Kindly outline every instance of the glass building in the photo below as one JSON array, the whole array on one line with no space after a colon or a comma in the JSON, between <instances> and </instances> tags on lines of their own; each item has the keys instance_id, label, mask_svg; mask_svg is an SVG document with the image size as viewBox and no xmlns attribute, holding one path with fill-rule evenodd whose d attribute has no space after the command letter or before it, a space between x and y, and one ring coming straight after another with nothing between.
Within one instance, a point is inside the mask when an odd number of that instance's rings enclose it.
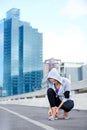
<instances>
[{"instance_id":1,"label":"glass building","mask_svg":"<svg viewBox=\"0 0 87 130\"><path fill-rule=\"evenodd\" d=\"M42 76L42 33L38 33L38 30L37 29L33 29L29 24L29 23L24 22L22 26L20 26L19 31L19 56L20 54L19 59L20 57L19 62L19 66L20 66L19 68L20 72L19 70L20 84L22 84L18 86L22 86L21 90L19 88L19 91L22 91L25 93L29 91L29 92L31 91L35 91L33 90L39 89L41 88Z\"/></svg>"},{"instance_id":2,"label":"glass building","mask_svg":"<svg viewBox=\"0 0 87 130\"><path fill-rule=\"evenodd\" d=\"M42 68L43 70L42 61L43 60L42 53L42 33L39 33L37 29L31 27L29 23L21 21L20 20L20 10L18 9L12 8L14 9L9 10L3 23L4 25L4 73L3 77L4 81L3 86L4 90L6 90L6 96L8 95L12 95L25 93L29 92L34 91L41 88L42 77L43 75Z\"/></svg>"},{"instance_id":3,"label":"glass building","mask_svg":"<svg viewBox=\"0 0 87 130\"><path fill-rule=\"evenodd\" d=\"M0 20L0 85L2 88L3 84L3 51L4 43L3 45L4 41L4 19L2 20Z\"/></svg>"}]
</instances>

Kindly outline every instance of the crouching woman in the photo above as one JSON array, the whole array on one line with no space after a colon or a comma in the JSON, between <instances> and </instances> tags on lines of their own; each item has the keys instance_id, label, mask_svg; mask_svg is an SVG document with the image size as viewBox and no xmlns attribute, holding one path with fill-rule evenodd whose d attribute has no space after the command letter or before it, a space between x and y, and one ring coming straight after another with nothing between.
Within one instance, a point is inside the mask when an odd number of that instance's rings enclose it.
<instances>
[{"instance_id":1,"label":"crouching woman","mask_svg":"<svg viewBox=\"0 0 87 130\"><path fill-rule=\"evenodd\" d=\"M47 77L48 83L47 95L50 106L48 113L49 117L48 119L51 120L55 120L56 118L69 119L69 115L68 114L72 109L74 106L74 102L72 98L71 97L70 91L71 87L71 84L69 79L65 78L60 76L55 68L53 68L48 74L48 79ZM65 110L64 111L62 115L59 114L59 110L61 109Z\"/></svg>"}]
</instances>

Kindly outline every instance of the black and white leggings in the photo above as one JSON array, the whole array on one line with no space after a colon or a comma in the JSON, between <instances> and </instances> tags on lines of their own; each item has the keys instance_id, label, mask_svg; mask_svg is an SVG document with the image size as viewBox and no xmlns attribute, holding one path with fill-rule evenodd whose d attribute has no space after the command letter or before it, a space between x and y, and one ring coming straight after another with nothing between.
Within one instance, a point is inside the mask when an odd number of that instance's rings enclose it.
<instances>
[{"instance_id":1,"label":"black and white leggings","mask_svg":"<svg viewBox=\"0 0 87 130\"><path fill-rule=\"evenodd\" d=\"M52 88L48 88L47 93L48 99L51 107L53 107L57 106L58 107L60 105L61 101L57 96L56 98L56 93L55 92ZM67 112L69 112L74 106L74 101L72 100L66 100L68 101L64 102L60 109L62 109Z\"/></svg>"}]
</instances>

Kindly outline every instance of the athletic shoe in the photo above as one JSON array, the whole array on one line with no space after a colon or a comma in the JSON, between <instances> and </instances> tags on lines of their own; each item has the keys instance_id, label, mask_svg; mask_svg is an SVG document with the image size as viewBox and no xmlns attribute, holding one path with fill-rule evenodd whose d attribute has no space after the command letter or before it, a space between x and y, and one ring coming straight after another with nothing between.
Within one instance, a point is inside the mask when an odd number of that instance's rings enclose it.
<instances>
[{"instance_id":1,"label":"athletic shoe","mask_svg":"<svg viewBox=\"0 0 87 130\"><path fill-rule=\"evenodd\" d=\"M58 116L49 116L48 120L58 120Z\"/></svg>"},{"instance_id":2,"label":"athletic shoe","mask_svg":"<svg viewBox=\"0 0 87 130\"><path fill-rule=\"evenodd\" d=\"M59 115L58 118L59 119L69 120L70 119L69 115L65 116L63 115Z\"/></svg>"},{"instance_id":3,"label":"athletic shoe","mask_svg":"<svg viewBox=\"0 0 87 130\"><path fill-rule=\"evenodd\" d=\"M54 119L57 120L58 120L58 116L55 116Z\"/></svg>"},{"instance_id":4,"label":"athletic shoe","mask_svg":"<svg viewBox=\"0 0 87 130\"><path fill-rule=\"evenodd\" d=\"M51 120L55 120L55 116L49 116L48 120L53 121Z\"/></svg>"},{"instance_id":5,"label":"athletic shoe","mask_svg":"<svg viewBox=\"0 0 87 130\"><path fill-rule=\"evenodd\" d=\"M71 118L67 115L68 116L64 116L63 119L68 120Z\"/></svg>"}]
</instances>

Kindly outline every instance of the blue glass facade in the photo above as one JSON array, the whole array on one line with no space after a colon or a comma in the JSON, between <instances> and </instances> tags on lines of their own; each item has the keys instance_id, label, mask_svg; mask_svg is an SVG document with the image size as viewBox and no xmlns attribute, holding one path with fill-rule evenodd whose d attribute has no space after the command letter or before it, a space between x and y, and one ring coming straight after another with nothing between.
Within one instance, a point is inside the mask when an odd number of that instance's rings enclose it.
<instances>
[{"instance_id":1,"label":"blue glass facade","mask_svg":"<svg viewBox=\"0 0 87 130\"><path fill-rule=\"evenodd\" d=\"M11 9L8 11L7 11L6 15L6 19L15 18L20 19L20 9L13 8Z\"/></svg>"},{"instance_id":2,"label":"blue glass facade","mask_svg":"<svg viewBox=\"0 0 87 130\"><path fill-rule=\"evenodd\" d=\"M20 28L19 26L19 38L20 36L19 41L19 83L18 87L19 85L18 89L18 93L24 93L23 82L23 28L22 27ZM20 86L21 86L21 87L20 88Z\"/></svg>"},{"instance_id":3,"label":"blue glass facade","mask_svg":"<svg viewBox=\"0 0 87 130\"><path fill-rule=\"evenodd\" d=\"M11 95L11 20L6 20L8 21L4 21L4 89L6 89L7 94L5 95Z\"/></svg>"},{"instance_id":4,"label":"blue glass facade","mask_svg":"<svg viewBox=\"0 0 87 130\"><path fill-rule=\"evenodd\" d=\"M3 86L5 90L6 88L7 94L5 95L10 95L17 94L18 82L19 68L18 70L19 63L18 59L19 57L19 53L17 52L19 52L18 48L19 44L18 40L19 38L18 34L19 36L19 32L18 28L19 26L19 22L16 18L12 18L10 19L5 19L4 24L4 84Z\"/></svg>"},{"instance_id":5,"label":"blue glass facade","mask_svg":"<svg viewBox=\"0 0 87 130\"><path fill-rule=\"evenodd\" d=\"M20 21L19 18L19 10L15 9L13 9L9 11L8 10L7 17L4 22L4 82L3 86L7 93L6 95L12 95L24 93L34 91L41 88L41 85L43 73L42 70L43 70L42 59L43 61L42 52L42 33L39 33L37 29L32 28L29 24L30 23ZM12 12L12 16L11 14ZM15 16L17 17L14 17Z\"/></svg>"},{"instance_id":6,"label":"blue glass facade","mask_svg":"<svg viewBox=\"0 0 87 130\"><path fill-rule=\"evenodd\" d=\"M24 23L22 24L24 25L20 26L19 31L19 38L20 40L19 45L21 49L20 49L19 53L20 57L21 57L19 61L20 65L20 69L22 69L22 71L20 71L20 76L19 76L21 79L20 84L21 82L21 86L23 84L22 88L22 89L24 93L33 91L37 89L40 89L41 88L42 76L43 75L42 72L42 33L38 33L38 30L37 29L33 29L28 23ZM21 81L23 81L23 83L22 83Z\"/></svg>"},{"instance_id":7,"label":"blue glass facade","mask_svg":"<svg viewBox=\"0 0 87 130\"><path fill-rule=\"evenodd\" d=\"M4 41L4 19L0 21L0 86L3 86L3 47L4 43L3 45Z\"/></svg>"}]
</instances>

